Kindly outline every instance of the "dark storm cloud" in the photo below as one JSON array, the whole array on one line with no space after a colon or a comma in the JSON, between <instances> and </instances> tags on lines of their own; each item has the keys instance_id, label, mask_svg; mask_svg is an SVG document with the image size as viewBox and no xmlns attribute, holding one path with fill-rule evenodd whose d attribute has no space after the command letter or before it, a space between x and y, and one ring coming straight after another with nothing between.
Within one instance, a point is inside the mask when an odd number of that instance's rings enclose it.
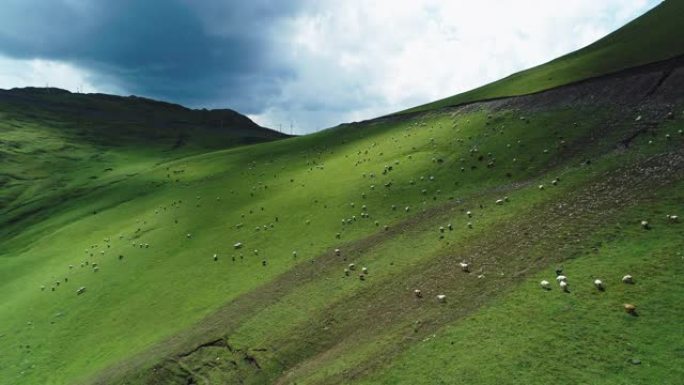
<instances>
[{"instance_id":1,"label":"dark storm cloud","mask_svg":"<svg viewBox=\"0 0 684 385\"><path fill-rule=\"evenodd\" d=\"M274 28L281 19L297 11L299 2L258 0L249 2L240 1L142 0L10 0L4 2L0 17L0 53L15 58L36 58L65 61L91 70L100 82L111 82L132 93L171 100L193 105L229 105L246 113L259 113L268 95L278 94L278 82L294 75L287 66L278 65L272 56Z\"/></svg>"}]
</instances>

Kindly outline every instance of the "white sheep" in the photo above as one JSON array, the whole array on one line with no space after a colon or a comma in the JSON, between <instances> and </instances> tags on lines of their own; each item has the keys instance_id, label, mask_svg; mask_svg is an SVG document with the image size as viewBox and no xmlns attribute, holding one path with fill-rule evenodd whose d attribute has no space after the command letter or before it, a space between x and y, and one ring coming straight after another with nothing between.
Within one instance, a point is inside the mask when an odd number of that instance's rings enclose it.
<instances>
[{"instance_id":1,"label":"white sheep","mask_svg":"<svg viewBox=\"0 0 684 385\"><path fill-rule=\"evenodd\" d=\"M645 229L650 229L650 225L648 221L644 220L643 219L640 223L641 227Z\"/></svg>"},{"instance_id":2,"label":"white sheep","mask_svg":"<svg viewBox=\"0 0 684 385\"><path fill-rule=\"evenodd\" d=\"M600 291L604 291L605 289L604 283L599 279L595 279L594 282L595 287Z\"/></svg>"},{"instance_id":3,"label":"white sheep","mask_svg":"<svg viewBox=\"0 0 684 385\"><path fill-rule=\"evenodd\" d=\"M459 263L462 270L462 271L467 272L469 272L469 264L465 262L461 262Z\"/></svg>"},{"instance_id":4,"label":"white sheep","mask_svg":"<svg viewBox=\"0 0 684 385\"><path fill-rule=\"evenodd\" d=\"M504 201L503 199L499 199L494 202L498 205L501 205L505 202Z\"/></svg>"},{"instance_id":5,"label":"white sheep","mask_svg":"<svg viewBox=\"0 0 684 385\"><path fill-rule=\"evenodd\" d=\"M339 256L340 254L341 256L341 250L337 248L335 249L334 250L335 255Z\"/></svg>"},{"instance_id":6,"label":"white sheep","mask_svg":"<svg viewBox=\"0 0 684 385\"><path fill-rule=\"evenodd\" d=\"M472 217L472 212L471 211L467 211L466 214L468 217Z\"/></svg>"},{"instance_id":7,"label":"white sheep","mask_svg":"<svg viewBox=\"0 0 684 385\"><path fill-rule=\"evenodd\" d=\"M348 266L348 269L352 271L355 270L356 267L354 263L350 263Z\"/></svg>"},{"instance_id":8,"label":"white sheep","mask_svg":"<svg viewBox=\"0 0 684 385\"><path fill-rule=\"evenodd\" d=\"M361 271L363 275L364 274L368 274L368 268L366 267L362 267Z\"/></svg>"},{"instance_id":9,"label":"white sheep","mask_svg":"<svg viewBox=\"0 0 684 385\"><path fill-rule=\"evenodd\" d=\"M78 294L76 295L79 295L85 292L86 290L86 288L84 287L79 287L81 288L77 289L76 293Z\"/></svg>"},{"instance_id":10,"label":"white sheep","mask_svg":"<svg viewBox=\"0 0 684 385\"><path fill-rule=\"evenodd\" d=\"M545 280L543 280L540 282L540 286L545 290L550 290L551 288L549 281Z\"/></svg>"},{"instance_id":11,"label":"white sheep","mask_svg":"<svg viewBox=\"0 0 684 385\"><path fill-rule=\"evenodd\" d=\"M556 278L557 282L567 282L567 277L563 275L558 275Z\"/></svg>"},{"instance_id":12,"label":"white sheep","mask_svg":"<svg viewBox=\"0 0 684 385\"><path fill-rule=\"evenodd\" d=\"M623 276L622 281L624 283L629 284L633 284L634 282L634 280L632 276L628 274L628 275Z\"/></svg>"},{"instance_id":13,"label":"white sheep","mask_svg":"<svg viewBox=\"0 0 684 385\"><path fill-rule=\"evenodd\" d=\"M543 184L541 184L538 186L539 190L544 190L544 188L545 188Z\"/></svg>"},{"instance_id":14,"label":"white sheep","mask_svg":"<svg viewBox=\"0 0 684 385\"><path fill-rule=\"evenodd\" d=\"M569 291L568 284L566 281L561 281L559 285L560 285L561 290L565 291L563 292L567 292Z\"/></svg>"},{"instance_id":15,"label":"white sheep","mask_svg":"<svg viewBox=\"0 0 684 385\"><path fill-rule=\"evenodd\" d=\"M679 220L677 215L669 215L669 213L666 217L670 222L675 223L679 221Z\"/></svg>"},{"instance_id":16,"label":"white sheep","mask_svg":"<svg viewBox=\"0 0 684 385\"><path fill-rule=\"evenodd\" d=\"M243 244L240 242L238 242L233 245L234 249L239 249L243 247Z\"/></svg>"},{"instance_id":17,"label":"white sheep","mask_svg":"<svg viewBox=\"0 0 684 385\"><path fill-rule=\"evenodd\" d=\"M438 301L443 303L446 302L446 295L442 294L438 294L440 295L437 295L437 299Z\"/></svg>"},{"instance_id":18,"label":"white sheep","mask_svg":"<svg viewBox=\"0 0 684 385\"><path fill-rule=\"evenodd\" d=\"M422 294L421 290L417 289L414 290L414 295L418 298L422 298Z\"/></svg>"}]
</instances>

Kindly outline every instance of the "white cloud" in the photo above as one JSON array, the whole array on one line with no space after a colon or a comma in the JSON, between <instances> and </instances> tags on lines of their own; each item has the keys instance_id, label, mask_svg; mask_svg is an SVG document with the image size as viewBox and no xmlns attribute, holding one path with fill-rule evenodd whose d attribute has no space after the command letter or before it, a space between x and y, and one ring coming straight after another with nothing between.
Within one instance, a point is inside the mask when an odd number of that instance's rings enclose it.
<instances>
[{"instance_id":1,"label":"white cloud","mask_svg":"<svg viewBox=\"0 0 684 385\"><path fill-rule=\"evenodd\" d=\"M339 122L369 118L403 109L468 90L554 58L595 41L655 5L656 1L640 0L572 0L560 1L538 0L487 0L483 1L391 0L359 0L337 1L315 1L301 13L287 21L278 36L282 59L296 69L298 76L281 84L282 93L268 102L271 108L253 117L262 124L274 127L294 121L298 132L311 132Z\"/></svg>"},{"instance_id":2,"label":"white cloud","mask_svg":"<svg viewBox=\"0 0 684 385\"><path fill-rule=\"evenodd\" d=\"M47 86L60 88L75 92L79 91L88 93L89 92L121 93L123 91L115 87L99 84L93 80L93 75L89 72L85 70L64 62L39 59L17 59L0 56L0 88L6 89L31 86L36 87L43 87Z\"/></svg>"}]
</instances>

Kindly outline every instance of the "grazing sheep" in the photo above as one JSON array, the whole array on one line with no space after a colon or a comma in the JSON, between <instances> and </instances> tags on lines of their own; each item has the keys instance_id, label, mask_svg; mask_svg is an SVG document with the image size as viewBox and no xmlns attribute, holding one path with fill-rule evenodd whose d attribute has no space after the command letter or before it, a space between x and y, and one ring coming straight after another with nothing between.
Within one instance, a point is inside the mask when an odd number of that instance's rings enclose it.
<instances>
[{"instance_id":1,"label":"grazing sheep","mask_svg":"<svg viewBox=\"0 0 684 385\"><path fill-rule=\"evenodd\" d=\"M418 298L422 298L422 294L421 290L417 289L414 290L414 295Z\"/></svg>"},{"instance_id":2,"label":"grazing sheep","mask_svg":"<svg viewBox=\"0 0 684 385\"><path fill-rule=\"evenodd\" d=\"M465 262L461 262L459 263L462 270L462 271L467 272L469 272L469 264Z\"/></svg>"},{"instance_id":3,"label":"grazing sheep","mask_svg":"<svg viewBox=\"0 0 684 385\"><path fill-rule=\"evenodd\" d=\"M670 222L675 223L679 221L678 216L674 215L667 215L666 217Z\"/></svg>"},{"instance_id":4,"label":"grazing sheep","mask_svg":"<svg viewBox=\"0 0 684 385\"><path fill-rule=\"evenodd\" d=\"M297 256L297 251L293 251L292 254L292 256L296 258Z\"/></svg>"},{"instance_id":5,"label":"grazing sheep","mask_svg":"<svg viewBox=\"0 0 684 385\"><path fill-rule=\"evenodd\" d=\"M362 274L368 274L368 268L366 267L362 267L361 272L362 270Z\"/></svg>"},{"instance_id":6,"label":"grazing sheep","mask_svg":"<svg viewBox=\"0 0 684 385\"><path fill-rule=\"evenodd\" d=\"M561 290L565 291L563 292L568 292L569 290L568 283L565 281L561 281L559 285L560 285Z\"/></svg>"},{"instance_id":7,"label":"grazing sheep","mask_svg":"<svg viewBox=\"0 0 684 385\"><path fill-rule=\"evenodd\" d=\"M648 221L644 220L643 219L640 223L641 227L648 230L649 228L650 230L650 225Z\"/></svg>"},{"instance_id":8,"label":"grazing sheep","mask_svg":"<svg viewBox=\"0 0 684 385\"><path fill-rule=\"evenodd\" d=\"M337 248L335 249L334 250L335 255L339 256L341 254L341 250Z\"/></svg>"},{"instance_id":9,"label":"grazing sheep","mask_svg":"<svg viewBox=\"0 0 684 385\"><path fill-rule=\"evenodd\" d=\"M86 288L85 287L82 287L78 288L76 292L77 294L78 295L79 295L85 292L86 290Z\"/></svg>"},{"instance_id":10,"label":"grazing sheep","mask_svg":"<svg viewBox=\"0 0 684 385\"><path fill-rule=\"evenodd\" d=\"M472 212L471 211L467 211L466 214L469 218L472 217Z\"/></svg>"},{"instance_id":11,"label":"grazing sheep","mask_svg":"<svg viewBox=\"0 0 684 385\"><path fill-rule=\"evenodd\" d=\"M494 202L498 205L501 205L505 202L504 201L503 199L499 199Z\"/></svg>"},{"instance_id":12,"label":"grazing sheep","mask_svg":"<svg viewBox=\"0 0 684 385\"><path fill-rule=\"evenodd\" d=\"M604 291L605 289L604 283L599 279L595 279L597 280L594 280L594 284L596 288L600 291Z\"/></svg>"},{"instance_id":13,"label":"grazing sheep","mask_svg":"<svg viewBox=\"0 0 684 385\"><path fill-rule=\"evenodd\" d=\"M541 184L538 186L539 190L544 190L544 188L545 188L543 184Z\"/></svg>"},{"instance_id":14,"label":"grazing sheep","mask_svg":"<svg viewBox=\"0 0 684 385\"><path fill-rule=\"evenodd\" d=\"M634 280L632 276L628 274L628 275L623 276L622 281L623 283L628 284L633 284L634 282Z\"/></svg>"},{"instance_id":15,"label":"grazing sheep","mask_svg":"<svg viewBox=\"0 0 684 385\"><path fill-rule=\"evenodd\" d=\"M234 249L239 249L243 247L243 244L240 242L238 242L233 245L234 247Z\"/></svg>"},{"instance_id":16,"label":"grazing sheep","mask_svg":"<svg viewBox=\"0 0 684 385\"><path fill-rule=\"evenodd\" d=\"M442 226L440 226L439 229L440 233L444 233L445 232L445 228Z\"/></svg>"},{"instance_id":17,"label":"grazing sheep","mask_svg":"<svg viewBox=\"0 0 684 385\"><path fill-rule=\"evenodd\" d=\"M442 294L438 294L440 295L437 295L437 299L438 301L443 303L446 302L446 295Z\"/></svg>"},{"instance_id":18,"label":"grazing sheep","mask_svg":"<svg viewBox=\"0 0 684 385\"><path fill-rule=\"evenodd\" d=\"M636 315L636 306L632 304L627 303L623 305L623 307L626 313L634 315Z\"/></svg>"},{"instance_id":19,"label":"grazing sheep","mask_svg":"<svg viewBox=\"0 0 684 385\"><path fill-rule=\"evenodd\" d=\"M350 263L348 266L348 269L352 271L355 270L356 267L354 263Z\"/></svg>"},{"instance_id":20,"label":"grazing sheep","mask_svg":"<svg viewBox=\"0 0 684 385\"><path fill-rule=\"evenodd\" d=\"M218 261L218 257L217 254L213 254L213 261Z\"/></svg>"},{"instance_id":21,"label":"grazing sheep","mask_svg":"<svg viewBox=\"0 0 684 385\"><path fill-rule=\"evenodd\" d=\"M557 282L567 282L567 277L563 275L558 275L556 278Z\"/></svg>"},{"instance_id":22,"label":"grazing sheep","mask_svg":"<svg viewBox=\"0 0 684 385\"><path fill-rule=\"evenodd\" d=\"M551 287L549 281L545 280L543 280L540 282L540 286L545 290L551 290Z\"/></svg>"},{"instance_id":23,"label":"grazing sheep","mask_svg":"<svg viewBox=\"0 0 684 385\"><path fill-rule=\"evenodd\" d=\"M188 239L192 237L191 233L187 233L186 236Z\"/></svg>"}]
</instances>

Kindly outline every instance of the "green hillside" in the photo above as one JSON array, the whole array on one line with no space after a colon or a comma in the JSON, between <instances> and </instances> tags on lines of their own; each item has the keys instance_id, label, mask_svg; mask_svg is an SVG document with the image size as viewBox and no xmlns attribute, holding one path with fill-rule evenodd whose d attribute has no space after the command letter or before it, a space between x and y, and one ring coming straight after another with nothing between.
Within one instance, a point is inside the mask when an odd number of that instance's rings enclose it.
<instances>
[{"instance_id":1,"label":"green hillside","mask_svg":"<svg viewBox=\"0 0 684 385\"><path fill-rule=\"evenodd\" d=\"M615 72L629 68L684 55L684 40L675 37L681 34L684 17L684 2L673 0L665 0L651 11L589 46L544 64L512 75L476 89L400 112L405 113L424 111L488 99L528 94Z\"/></svg>"},{"instance_id":2,"label":"green hillside","mask_svg":"<svg viewBox=\"0 0 684 385\"><path fill-rule=\"evenodd\" d=\"M230 110L191 110L181 106L142 98L92 94L76 94L57 89L26 88L0 91L0 163L0 239L23 229L24 222L45 218L63 201L84 195L99 188L120 182L163 161L219 149L283 138L282 134L259 126L244 116Z\"/></svg>"},{"instance_id":3,"label":"green hillside","mask_svg":"<svg viewBox=\"0 0 684 385\"><path fill-rule=\"evenodd\" d=\"M2 200L0 225L0 382L11 384L542 384L679 384L684 376L684 311L678 303L684 292L684 228L667 215L684 215L684 60L671 60L540 94L394 116L340 126L311 135L286 139L228 112L202 112L140 99L32 90L0 93ZM668 2L601 42L605 50L622 50L620 36L648 33L671 46L656 50L645 36L633 41L644 48L611 69L658 61L679 43L674 26L680 5ZM564 79L595 75L593 49L576 52L576 66ZM569 292L562 292L554 279L558 268L568 277ZM531 89L513 87L516 95L542 89L539 82ZM624 303L637 305L635 315L624 312ZM551 291L540 288L541 279L551 280ZM632 285L620 281L626 273L635 277ZM594 279L605 282L605 291L596 290Z\"/></svg>"}]
</instances>

